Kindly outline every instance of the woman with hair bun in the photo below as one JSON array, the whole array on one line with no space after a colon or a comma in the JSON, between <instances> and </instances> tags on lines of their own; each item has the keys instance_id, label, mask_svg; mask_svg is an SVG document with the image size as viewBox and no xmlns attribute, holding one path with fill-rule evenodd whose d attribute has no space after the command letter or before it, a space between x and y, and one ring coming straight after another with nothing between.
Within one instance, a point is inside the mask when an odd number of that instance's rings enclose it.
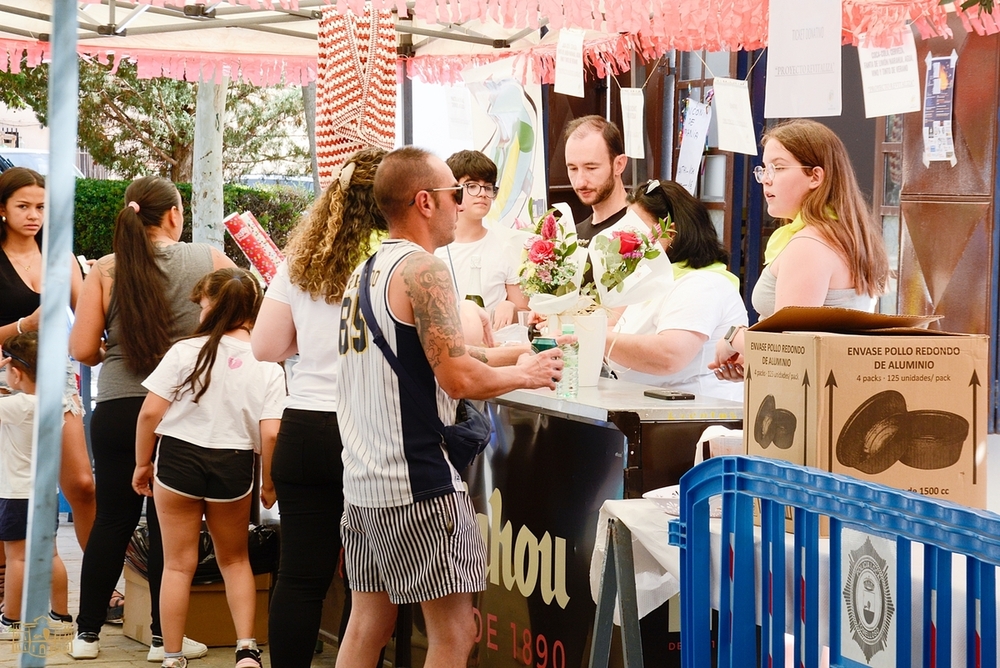
<instances>
[{"instance_id":1,"label":"woman with hair bun","mask_svg":"<svg viewBox=\"0 0 1000 668\"><path fill-rule=\"evenodd\" d=\"M341 547L340 524L344 506L342 448L337 418L337 333L340 329L341 303L348 279L357 265L371 254L375 240L388 226L372 195L375 171L386 152L372 147L353 154L343 165L292 234L282 263L268 288L250 342L258 360L280 362L297 353L300 358L290 370L287 399L273 455L264 450L261 498L268 507L279 500L282 541L278 575L271 602L269 621L270 654L273 665L288 668L309 667L320 627L322 604L336 570Z\"/></svg>"},{"instance_id":2,"label":"woman with hair bun","mask_svg":"<svg viewBox=\"0 0 1000 668\"><path fill-rule=\"evenodd\" d=\"M716 344L730 328L747 325L747 313L739 292L739 279L727 270L728 254L720 242L706 207L676 182L652 180L634 190L628 197L629 209L652 230L663 222L670 221L671 233L659 234L659 241L671 262L674 280L667 290L646 302L628 306L608 335L606 345L611 367L620 379L694 393L698 395L738 401L742 399L742 386L718 380L706 366L714 357Z\"/></svg>"},{"instance_id":3,"label":"woman with hair bun","mask_svg":"<svg viewBox=\"0 0 1000 668\"><path fill-rule=\"evenodd\" d=\"M141 177L126 188L124 205L116 217L112 253L98 260L86 278L70 338L71 354L81 362L92 366L103 363L91 426L91 440L96 478L97 518L83 558L77 635L71 644L70 655L80 660L98 657L99 635L106 613L107 603L121 572L125 551L141 514L143 498L132 491L132 477L136 464L136 422L147 392L142 383L175 341L196 331L200 310L189 298L193 288L205 274L217 269L236 266L224 254L209 245L179 243L183 225L183 206L179 192L171 182L161 177ZM159 598L163 559L155 507L147 502L147 520L150 539L148 565L152 620L152 643L146 659L161 662L164 654L159 616ZM189 659L205 655L208 647L185 638L184 653Z\"/></svg>"}]
</instances>

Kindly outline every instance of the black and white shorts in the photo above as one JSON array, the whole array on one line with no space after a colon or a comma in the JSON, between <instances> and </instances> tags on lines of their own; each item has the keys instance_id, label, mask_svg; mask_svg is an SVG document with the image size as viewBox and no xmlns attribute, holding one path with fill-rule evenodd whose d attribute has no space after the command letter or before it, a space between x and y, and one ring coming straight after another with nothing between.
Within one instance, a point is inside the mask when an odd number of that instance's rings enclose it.
<instances>
[{"instance_id":1,"label":"black and white shorts","mask_svg":"<svg viewBox=\"0 0 1000 668\"><path fill-rule=\"evenodd\" d=\"M254 450L216 449L203 447L169 436L162 436L158 443L154 465L154 476L159 485L170 491L186 497L213 502L230 502L239 500L251 493L254 480Z\"/></svg>"},{"instance_id":2,"label":"black and white shorts","mask_svg":"<svg viewBox=\"0 0 1000 668\"><path fill-rule=\"evenodd\" d=\"M479 592L486 589L486 545L477 522L474 509L468 494L459 492L400 507L374 508L355 506L346 502L341 524L341 532L349 581L353 590L368 592L386 592L393 604L414 603L436 599L450 594Z\"/></svg>"}]
</instances>

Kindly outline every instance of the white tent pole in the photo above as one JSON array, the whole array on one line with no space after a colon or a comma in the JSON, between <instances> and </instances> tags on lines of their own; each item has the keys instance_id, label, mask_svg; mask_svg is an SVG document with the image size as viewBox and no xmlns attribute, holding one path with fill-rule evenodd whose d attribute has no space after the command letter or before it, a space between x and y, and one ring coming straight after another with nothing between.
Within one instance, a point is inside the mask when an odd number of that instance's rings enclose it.
<instances>
[{"instance_id":1,"label":"white tent pole","mask_svg":"<svg viewBox=\"0 0 1000 668\"><path fill-rule=\"evenodd\" d=\"M220 250L224 248L223 172L222 167L223 136L228 77L224 77L220 85L203 79L198 83L193 154L192 197L193 241L211 244Z\"/></svg>"},{"instance_id":2,"label":"white tent pole","mask_svg":"<svg viewBox=\"0 0 1000 668\"><path fill-rule=\"evenodd\" d=\"M316 134L316 98L317 86L315 80L307 85L301 87L303 97L310 156L314 196L318 198L321 193L321 186L318 162Z\"/></svg>"},{"instance_id":3,"label":"white tent pole","mask_svg":"<svg viewBox=\"0 0 1000 668\"><path fill-rule=\"evenodd\" d=\"M44 271L36 388L38 401L34 422L32 469L33 491L29 514L23 598L20 666L45 666L47 648L43 634L48 617L57 504L56 490L60 468L64 394L68 345L67 306L70 302L70 278L75 186L74 166L77 141L78 66L76 53L77 31L77 8L74 0L55 0L53 4L52 60L49 71L50 147L49 173L47 182L43 250Z\"/></svg>"}]
</instances>

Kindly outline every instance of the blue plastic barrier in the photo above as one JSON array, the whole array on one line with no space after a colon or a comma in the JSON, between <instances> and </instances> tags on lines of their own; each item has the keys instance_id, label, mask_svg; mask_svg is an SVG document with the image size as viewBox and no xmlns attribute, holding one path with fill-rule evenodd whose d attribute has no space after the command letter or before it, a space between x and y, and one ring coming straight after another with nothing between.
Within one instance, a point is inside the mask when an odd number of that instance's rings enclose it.
<instances>
[{"instance_id":1,"label":"blue plastic barrier","mask_svg":"<svg viewBox=\"0 0 1000 668\"><path fill-rule=\"evenodd\" d=\"M862 667L878 661L878 653L891 643L898 668L952 666L952 555L966 556L965 631L966 667L997 667L996 567L1000 564L1000 515L776 460L753 457L718 457L706 461L681 477L681 519L670 522L669 541L681 551L682 665L686 668L710 667L711 580L709 497L723 495L721 571L713 576L720 582L718 667L725 668L753 665L748 658L758 656L754 562L754 506L760 508L760 599L768 604L761 610L759 666L785 666L786 509L794 508L794 608L800 616L793 625L795 666L817 668L820 659L819 592L821 518L829 518L829 666ZM854 552L850 553L848 588L842 580L842 540L845 527L894 542L896 582L911 586L896 586L891 602L883 597L881 614L894 617L895 637L877 637L878 618L873 611L856 609L860 597L849 586L880 587L878 557L860 556L871 570L855 570ZM912 594L911 551L915 543L923 545L922 623L911 622ZM911 637L922 638L922 663L911 655ZM841 645L843 625L847 625L853 639ZM843 656L863 650L865 663ZM862 581L852 575L867 572Z\"/></svg>"}]
</instances>

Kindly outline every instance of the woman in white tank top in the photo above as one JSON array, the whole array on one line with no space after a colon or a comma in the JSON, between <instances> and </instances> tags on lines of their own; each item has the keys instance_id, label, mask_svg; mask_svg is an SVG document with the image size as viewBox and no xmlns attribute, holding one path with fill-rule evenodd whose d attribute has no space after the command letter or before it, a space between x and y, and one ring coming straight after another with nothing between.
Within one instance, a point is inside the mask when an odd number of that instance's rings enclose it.
<instances>
[{"instance_id":1,"label":"woman in white tank top","mask_svg":"<svg viewBox=\"0 0 1000 668\"><path fill-rule=\"evenodd\" d=\"M826 126L811 120L797 119L773 127L763 138L763 165L755 168L754 175L762 187L769 215L787 222L771 235L765 250L765 266L753 294L753 304L763 318L786 306L841 306L871 311L876 297L885 291L889 274L888 261L881 235L861 192L842 141ZM740 329L718 342L715 361L710 366L719 378L742 381L743 335Z\"/></svg>"}]
</instances>

